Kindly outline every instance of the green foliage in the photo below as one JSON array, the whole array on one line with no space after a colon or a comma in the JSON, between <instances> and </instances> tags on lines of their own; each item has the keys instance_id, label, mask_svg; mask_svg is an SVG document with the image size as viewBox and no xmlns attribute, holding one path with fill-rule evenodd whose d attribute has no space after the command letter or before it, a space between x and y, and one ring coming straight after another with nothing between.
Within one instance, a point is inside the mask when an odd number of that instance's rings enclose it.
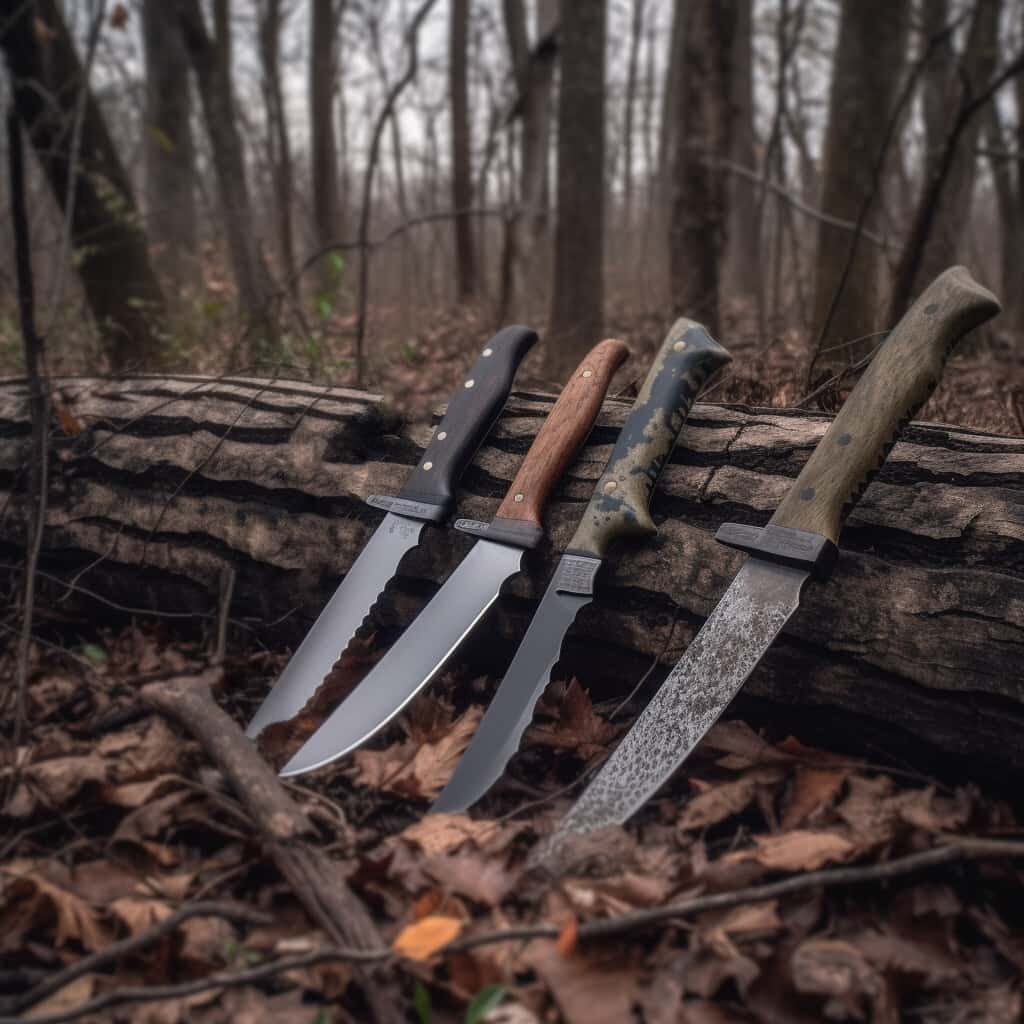
<instances>
[{"instance_id":1,"label":"green foliage","mask_svg":"<svg viewBox=\"0 0 1024 1024\"><path fill-rule=\"evenodd\" d=\"M413 996L413 1005L421 1024L431 1024L432 1016L432 1010L430 996L428 991L422 982L417 981Z\"/></svg>"},{"instance_id":2,"label":"green foliage","mask_svg":"<svg viewBox=\"0 0 1024 1024\"><path fill-rule=\"evenodd\" d=\"M506 990L503 986L495 984L486 987L477 994L466 1009L465 1024L481 1024L486 1016L493 1010L497 1008L506 996Z\"/></svg>"},{"instance_id":3,"label":"green foliage","mask_svg":"<svg viewBox=\"0 0 1024 1024\"><path fill-rule=\"evenodd\" d=\"M86 643L81 648L82 654L90 661L97 665L105 663L108 659L108 654L102 647L94 643Z\"/></svg>"}]
</instances>

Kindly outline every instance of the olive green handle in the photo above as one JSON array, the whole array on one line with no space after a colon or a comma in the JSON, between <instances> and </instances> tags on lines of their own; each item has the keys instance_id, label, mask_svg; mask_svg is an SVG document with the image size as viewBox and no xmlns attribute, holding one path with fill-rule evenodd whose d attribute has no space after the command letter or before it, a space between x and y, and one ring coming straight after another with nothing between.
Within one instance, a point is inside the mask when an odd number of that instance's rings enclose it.
<instances>
[{"instance_id":1,"label":"olive green handle","mask_svg":"<svg viewBox=\"0 0 1024 1024\"><path fill-rule=\"evenodd\" d=\"M673 325L656 356L570 545L567 552L602 558L610 544L620 537L652 534L657 530L647 509L659 474L672 451L691 407L709 376L732 359L727 351L699 323L683 318Z\"/></svg>"},{"instance_id":2,"label":"olive green handle","mask_svg":"<svg viewBox=\"0 0 1024 1024\"><path fill-rule=\"evenodd\" d=\"M1002 308L993 294L973 280L965 267L950 268L936 278L898 323L871 362L798 477L794 485L771 519L771 524L818 533L837 543L843 521L883 462L904 427L934 391L953 346L969 331L997 314Z\"/></svg>"}]
</instances>

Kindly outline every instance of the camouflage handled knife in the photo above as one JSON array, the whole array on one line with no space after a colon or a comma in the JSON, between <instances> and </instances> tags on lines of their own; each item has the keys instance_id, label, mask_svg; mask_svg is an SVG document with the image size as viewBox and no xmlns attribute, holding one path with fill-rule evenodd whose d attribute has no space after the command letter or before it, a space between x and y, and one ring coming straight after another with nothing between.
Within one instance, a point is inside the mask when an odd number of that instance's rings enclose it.
<instances>
[{"instance_id":1,"label":"camouflage handled knife","mask_svg":"<svg viewBox=\"0 0 1024 1024\"><path fill-rule=\"evenodd\" d=\"M536 546L544 536L541 515L546 500L590 431L614 373L629 354L625 344L609 338L595 346L576 369L538 433L491 524L459 520L455 526L480 538L435 596L384 657L284 767L281 775L296 775L326 765L360 745L393 719L430 681L456 647L496 599L503 581L519 571L525 550Z\"/></svg>"},{"instance_id":2,"label":"camouflage handled knife","mask_svg":"<svg viewBox=\"0 0 1024 1024\"><path fill-rule=\"evenodd\" d=\"M612 543L620 538L649 536L657 531L648 509L660 471L670 456L691 407L708 378L732 358L698 323L681 318L670 329L649 371L576 532L562 558L522 642L477 731L449 781L430 811L448 813L464 810L478 800L502 774L519 743L560 654L563 639L580 609L592 602L595 578Z\"/></svg>"},{"instance_id":3,"label":"camouflage handled knife","mask_svg":"<svg viewBox=\"0 0 1024 1024\"><path fill-rule=\"evenodd\" d=\"M303 641L248 726L247 734L254 738L271 723L292 719L309 702L364 620L387 583L393 577L403 556L418 545L424 525L444 523L454 506L454 486L497 420L508 398L517 369L539 337L532 329L522 326L508 326L492 337L450 400L444 416L417 465L396 497L371 495L366 502L388 512Z\"/></svg>"},{"instance_id":4,"label":"camouflage handled knife","mask_svg":"<svg viewBox=\"0 0 1024 1024\"><path fill-rule=\"evenodd\" d=\"M1000 311L998 300L959 266L943 272L922 294L887 338L805 465L788 494L764 528L724 523L715 539L750 556L662 686L556 830L533 854L534 862L557 861L567 836L625 822L668 780L720 716L799 605L804 583L811 577L826 580L836 562L841 525L885 459L904 427L935 389L952 348L962 336Z\"/></svg>"}]
</instances>

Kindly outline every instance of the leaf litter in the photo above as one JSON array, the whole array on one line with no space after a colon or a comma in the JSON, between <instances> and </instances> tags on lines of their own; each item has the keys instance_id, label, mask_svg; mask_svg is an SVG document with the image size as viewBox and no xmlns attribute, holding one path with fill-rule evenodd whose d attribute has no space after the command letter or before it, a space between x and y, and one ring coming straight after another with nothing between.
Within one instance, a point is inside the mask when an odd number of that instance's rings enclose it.
<instances>
[{"instance_id":1,"label":"leaf litter","mask_svg":"<svg viewBox=\"0 0 1024 1024\"><path fill-rule=\"evenodd\" d=\"M574 679L550 689L508 777L469 814L422 816L450 775L484 710L477 701L490 685L459 686L447 676L374 745L294 790L400 963L390 982L411 1014L419 991L433 1021L463 1021L474 1004L487 1022L776 1022L833 1021L1012 1022L1024 1015L1024 907L1021 863L1005 859L951 862L886 880L812 888L659 920L643 918L670 904L832 869L886 864L962 835L1012 838L1022 831L1015 808L973 785L951 787L784 738L762 735L740 720L725 720L714 728L676 779L628 826L579 844L571 871L557 879L527 868L528 853L564 813L575 791L565 787L605 757L624 728L593 707L584 681ZM136 628L97 639L106 659L70 667L58 654L42 656L28 693L34 723L27 743L0 762L0 1017L70 1014L111 990L199 980L325 949L329 938L300 909L223 780L192 739L137 703L138 679L162 670L201 673L203 653ZM366 1020L359 971L342 959L281 971L252 984L109 1008L77 1019L153 1022L255 1020L319 1022ZM199 900L270 913L263 924L214 913L185 919L155 940L85 971L25 1008L19 1001L39 982L150 930ZM230 663L221 697L243 720L273 665L258 653ZM549 936L473 945L491 933L546 925ZM598 939L587 930L633 914L636 924Z\"/></svg>"}]
</instances>

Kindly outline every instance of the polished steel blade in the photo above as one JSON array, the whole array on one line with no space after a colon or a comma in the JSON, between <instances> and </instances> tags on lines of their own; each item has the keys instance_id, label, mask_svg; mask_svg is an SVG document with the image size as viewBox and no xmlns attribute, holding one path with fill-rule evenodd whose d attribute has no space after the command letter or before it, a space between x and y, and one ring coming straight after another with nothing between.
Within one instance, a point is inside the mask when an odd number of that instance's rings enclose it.
<instances>
[{"instance_id":1,"label":"polished steel blade","mask_svg":"<svg viewBox=\"0 0 1024 1024\"><path fill-rule=\"evenodd\" d=\"M247 727L247 735L255 737L270 724L294 718L312 697L361 625L387 583L393 577L404 554L419 543L425 522L388 512L354 563Z\"/></svg>"},{"instance_id":2,"label":"polished steel blade","mask_svg":"<svg viewBox=\"0 0 1024 1024\"><path fill-rule=\"evenodd\" d=\"M283 776L296 775L326 765L359 746L389 722L422 690L497 597L504 580L520 570L523 549L480 539L423 611L349 697L329 717L280 772Z\"/></svg>"},{"instance_id":3,"label":"polished steel blade","mask_svg":"<svg viewBox=\"0 0 1024 1024\"><path fill-rule=\"evenodd\" d=\"M545 855L568 833L582 833L625 822L668 780L723 712L798 606L807 572L751 558L742 567L712 613L662 686L545 845Z\"/></svg>"},{"instance_id":4,"label":"polished steel blade","mask_svg":"<svg viewBox=\"0 0 1024 1024\"><path fill-rule=\"evenodd\" d=\"M501 775L507 763L519 747L522 735L532 718L537 701L549 682L551 671L559 658L563 637L579 611L593 599L591 595L558 592L561 572L556 572L521 644L470 744L460 760L452 777L431 808L431 813L451 813L466 809L482 796Z\"/></svg>"}]
</instances>

